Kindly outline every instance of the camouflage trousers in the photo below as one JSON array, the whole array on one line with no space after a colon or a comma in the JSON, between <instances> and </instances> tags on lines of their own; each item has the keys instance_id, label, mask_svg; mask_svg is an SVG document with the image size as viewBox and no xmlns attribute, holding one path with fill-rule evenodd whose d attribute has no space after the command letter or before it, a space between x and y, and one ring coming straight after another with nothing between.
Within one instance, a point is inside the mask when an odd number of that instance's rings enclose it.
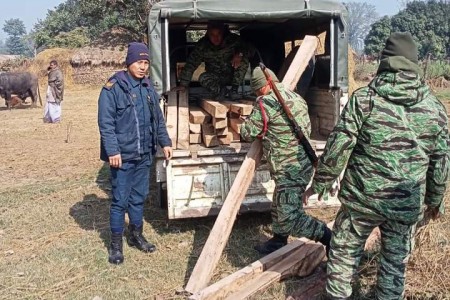
<instances>
[{"instance_id":1,"label":"camouflage trousers","mask_svg":"<svg viewBox=\"0 0 450 300\"><path fill-rule=\"evenodd\" d=\"M239 72L239 68L236 72L229 74L223 73L225 74L217 74L210 72L206 72L202 73L199 77L199 81L202 87L206 88L213 96L219 96L223 87L230 85L237 87L242 84L243 79L246 73ZM248 63L247 66L248 68Z\"/></svg>"},{"instance_id":2,"label":"camouflage trousers","mask_svg":"<svg viewBox=\"0 0 450 300\"><path fill-rule=\"evenodd\" d=\"M305 190L305 187L281 187L277 186L273 198L271 210L272 216L272 229L274 234L278 234L284 236L292 235L298 237L305 237L312 240L317 241L322 238L326 225L326 224L306 214L303 208L303 204L301 198Z\"/></svg>"},{"instance_id":3,"label":"camouflage trousers","mask_svg":"<svg viewBox=\"0 0 450 300\"><path fill-rule=\"evenodd\" d=\"M381 216L374 214L369 215L354 211L342 206L337 214L333 229L330 254L327 266L327 286L326 288L328 296L333 299L345 299L351 296L352 292L351 282L352 278L355 273L364 250L365 241L375 227L379 227L381 235L381 245L380 258L377 277L376 294L376 299L384 300L403 299L405 278L405 270L407 262L413 246L413 237L415 230L415 224L404 224L396 221L388 220Z\"/></svg>"}]
</instances>

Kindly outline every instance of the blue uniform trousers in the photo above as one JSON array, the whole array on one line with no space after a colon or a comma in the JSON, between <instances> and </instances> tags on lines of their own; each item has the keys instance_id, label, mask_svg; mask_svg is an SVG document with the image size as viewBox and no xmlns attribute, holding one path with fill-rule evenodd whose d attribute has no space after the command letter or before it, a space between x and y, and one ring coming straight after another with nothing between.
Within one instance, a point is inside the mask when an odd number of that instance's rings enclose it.
<instances>
[{"instance_id":1,"label":"blue uniform trousers","mask_svg":"<svg viewBox=\"0 0 450 300\"><path fill-rule=\"evenodd\" d=\"M152 158L150 154L141 155L141 160L134 160L123 162L121 168L110 168L111 172L112 196L112 201L110 209L110 227L112 232L123 233L125 218L125 213L128 212L130 224L138 226L142 225L143 221L143 210L144 202L147 197L149 192L150 168L152 162Z\"/></svg>"}]
</instances>

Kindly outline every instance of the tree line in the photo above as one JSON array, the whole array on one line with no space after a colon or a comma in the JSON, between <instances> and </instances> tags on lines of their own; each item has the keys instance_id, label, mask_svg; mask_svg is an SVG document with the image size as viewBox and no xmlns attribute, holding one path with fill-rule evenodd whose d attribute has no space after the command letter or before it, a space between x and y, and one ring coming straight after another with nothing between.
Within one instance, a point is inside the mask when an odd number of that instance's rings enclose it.
<instances>
[{"instance_id":1,"label":"tree line","mask_svg":"<svg viewBox=\"0 0 450 300\"><path fill-rule=\"evenodd\" d=\"M122 34L130 40L145 41L146 37L147 17L153 3L159 1L137 0L67 0L48 12L46 17L35 24L31 32L27 34L23 22L18 19L10 19L5 22L3 29L9 36L6 42L0 42L0 53L15 54L31 56L35 49L39 50L56 47L69 48L77 48L87 46L102 37L105 41L113 32ZM403 0L399 3L402 8L396 15L379 18L374 6L366 2L343 2L349 13L348 27L350 44L357 52L374 56L378 56L389 33L396 31L410 31L418 44L420 58L424 58L430 52L436 58L450 57L450 32L449 28L450 4L448 0L408 1Z\"/></svg>"}]
</instances>

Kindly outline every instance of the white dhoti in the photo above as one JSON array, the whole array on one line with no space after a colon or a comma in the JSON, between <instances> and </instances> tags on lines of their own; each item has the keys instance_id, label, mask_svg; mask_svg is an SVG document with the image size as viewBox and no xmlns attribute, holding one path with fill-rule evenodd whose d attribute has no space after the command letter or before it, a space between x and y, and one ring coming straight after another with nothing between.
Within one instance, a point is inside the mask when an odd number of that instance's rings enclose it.
<instances>
[{"instance_id":1,"label":"white dhoti","mask_svg":"<svg viewBox=\"0 0 450 300\"><path fill-rule=\"evenodd\" d=\"M44 109L44 115L43 119L45 123L56 123L60 122L61 118L61 102L58 103L53 96L52 92L50 87L48 87L46 97L46 103Z\"/></svg>"}]
</instances>

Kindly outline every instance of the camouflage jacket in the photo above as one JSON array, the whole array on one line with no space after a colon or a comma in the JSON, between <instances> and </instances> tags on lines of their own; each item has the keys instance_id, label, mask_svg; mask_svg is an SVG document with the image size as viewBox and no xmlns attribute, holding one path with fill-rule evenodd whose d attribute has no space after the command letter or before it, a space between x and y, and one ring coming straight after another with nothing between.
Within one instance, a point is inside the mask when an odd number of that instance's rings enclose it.
<instances>
[{"instance_id":1,"label":"camouflage jacket","mask_svg":"<svg viewBox=\"0 0 450 300\"><path fill-rule=\"evenodd\" d=\"M449 170L449 138L447 114L444 107L430 92L429 88L421 83L420 77L413 72L383 72L377 75L368 86L355 91L343 111L340 120L330 135L313 180L312 189L317 193L324 193L347 165L339 196L343 205L367 215L375 214L383 216L388 219L406 223L414 223L420 219L424 209L424 203L432 207L441 206Z\"/></svg>"},{"instance_id":2,"label":"camouflage jacket","mask_svg":"<svg viewBox=\"0 0 450 300\"><path fill-rule=\"evenodd\" d=\"M276 98L275 94L272 92L262 97L259 97L251 114L241 127L241 135L244 140L249 141L254 141L262 131L264 122L259 102L263 104L267 119L268 129L262 140L263 152L268 162L270 172L277 185L301 185L305 186L309 183L313 170L311 162L295 135L293 127ZM278 83L277 86L284 100L307 138L309 138L311 128L307 105L303 98L293 92L286 90L282 84Z\"/></svg>"},{"instance_id":3,"label":"camouflage jacket","mask_svg":"<svg viewBox=\"0 0 450 300\"><path fill-rule=\"evenodd\" d=\"M251 50L249 45L245 44L239 36L229 32L224 38L222 45L218 46L211 44L207 36L202 37L196 44L194 49L189 56L183 69L180 75L180 84L183 86L188 86L194 72L201 63L204 62L206 72L210 72L225 78L236 78L240 81L242 81L248 68L249 62L248 58L252 51ZM232 66L232 59L235 53L243 53L241 65L235 70ZM234 85L239 85L241 82L233 82Z\"/></svg>"}]
</instances>

